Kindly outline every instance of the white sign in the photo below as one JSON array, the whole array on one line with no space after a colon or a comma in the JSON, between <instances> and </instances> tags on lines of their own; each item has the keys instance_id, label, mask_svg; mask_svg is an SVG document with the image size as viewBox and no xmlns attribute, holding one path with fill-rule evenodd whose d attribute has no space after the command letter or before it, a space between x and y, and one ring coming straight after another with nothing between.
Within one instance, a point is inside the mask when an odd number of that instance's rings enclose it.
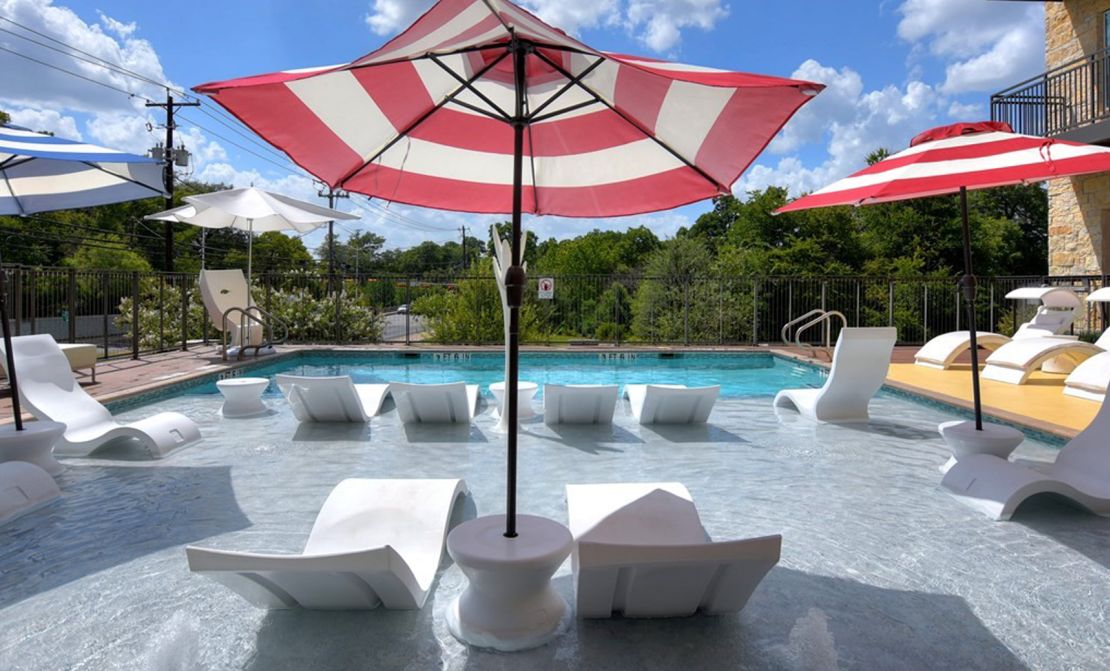
<instances>
[{"instance_id":1,"label":"white sign","mask_svg":"<svg viewBox=\"0 0 1110 671\"><path fill-rule=\"evenodd\" d=\"M554 278L540 278L538 281L538 298L549 300L553 299L555 281Z\"/></svg>"}]
</instances>

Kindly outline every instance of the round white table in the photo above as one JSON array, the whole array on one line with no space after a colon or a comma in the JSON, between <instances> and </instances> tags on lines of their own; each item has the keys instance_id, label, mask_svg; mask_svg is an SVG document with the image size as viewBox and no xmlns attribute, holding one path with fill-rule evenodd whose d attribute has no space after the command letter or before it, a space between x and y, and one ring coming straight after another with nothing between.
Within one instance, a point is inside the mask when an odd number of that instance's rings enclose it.
<instances>
[{"instance_id":1,"label":"round white table","mask_svg":"<svg viewBox=\"0 0 1110 671\"><path fill-rule=\"evenodd\" d=\"M217 381L217 386L225 400L221 410L224 417L233 418L249 417L267 412L268 408L262 400L262 396L269 384L269 379L265 378L245 377L237 377Z\"/></svg>"},{"instance_id":2,"label":"round white table","mask_svg":"<svg viewBox=\"0 0 1110 671\"><path fill-rule=\"evenodd\" d=\"M569 623L569 609L565 601L552 586L551 577L571 551L574 540L565 526L547 518L517 514L517 538L505 538L505 515L484 516L464 522L452 530L447 539L447 551L468 579L468 587L448 608L447 619L449 629L455 637L471 645L505 651L516 651L540 646L550 641Z\"/></svg>"},{"instance_id":3,"label":"round white table","mask_svg":"<svg viewBox=\"0 0 1110 671\"><path fill-rule=\"evenodd\" d=\"M65 467L54 458L52 449L67 429L63 423L48 421L34 421L24 423L24 430L15 431L14 423L0 427L0 462L16 461L29 462L41 468L52 476L61 473Z\"/></svg>"},{"instance_id":4,"label":"round white table","mask_svg":"<svg viewBox=\"0 0 1110 671\"><path fill-rule=\"evenodd\" d=\"M532 401L538 390L538 386L536 382L518 381L518 417L527 417L535 415L532 405ZM496 399L498 416L504 415L505 386L507 384L503 381L490 384L490 390Z\"/></svg>"},{"instance_id":5,"label":"round white table","mask_svg":"<svg viewBox=\"0 0 1110 671\"><path fill-rule=\"evenodd\" d=\"M984 422L981 431L976 429L974 421L966 420L943 422L938 426L938 430L952 452L952 457L939 469L945 474L960 458L974 454L989 454L1005 460L1024 440L1024 434L1017 429L1007 426Z\"/></svg>"}]
</instances>

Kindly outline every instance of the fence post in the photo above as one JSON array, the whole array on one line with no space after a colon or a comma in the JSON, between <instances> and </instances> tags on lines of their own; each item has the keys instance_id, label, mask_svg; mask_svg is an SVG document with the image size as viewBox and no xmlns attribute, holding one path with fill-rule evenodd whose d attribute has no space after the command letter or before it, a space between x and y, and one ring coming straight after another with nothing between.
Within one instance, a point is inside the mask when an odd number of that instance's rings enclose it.
<instances>
[{"instance_id":1,"label":"fence post","mask_svg":"<svg viewBox=\"0 0 1110 671\"><path fill-rule=\"evenodd\" d=\"M759 290L758 279L753 279L752 292L753 309L752 316L752 337L751 342L753 345L758 344L759 340L758 334L759 324L758 316L759 306L758 300Z\"/></svg>"},{"instance_id":2,"label":"fence post","mask_svg":"<svg viewBox=\"0 0 1110 671\"><path fill-rule=\"evenodd\" d=\"M104 358L109 357L109 309L110 305L109 292L108 272L101 271L100 275L101 279L102 305L102 332L103 340Z\"/></svg>"},{"instance_id":3,"label":"fence post","mask_svg":"<svg viewBox=\"0 0 1110 671\"><path fill-rule=\"evenodd\" d=\"M888 327L894 326L894 304L895 284L894 280L890 280L888 288Z\"/></svg>"},{"instance_id":4,"label":"fence post","mask_svg":"<svg viewBox=\"0 0 1110 671\"><path fill-rule=\"evenodd\" d=\"M29 293L29 317L30 333L33 335L37 333L37 273L35 269L29 269Z\"/></svg>"},{"instance_id":5,"label":"fence post","mask_svg":"<svg viewBox=\"0 0 1110 671\"><path fill-rule=\"evenodd\" d=\"M990 327L986 330L994 331L996 327L995 314L995 286L992 278L989 294L990 302L989 309Z\"/></svg>"},{"instance_id":6,"label":"fence post","mask_svg":"<svg viewBox=\"0 0 1110 671\"><path fill-rule=\"evenodd\" d=\"M411 296L412 280L410 277L406 282L406 301L405 324L405 345L411 345L410 321L411 307Z\"/></svg>"},{"instance_id":7,"label":"fence post","mask_svg":"<svg viewBox=\"0 0 1110 671\"><path fill-rule=\"evenodd\" d=\"M22 329L23 302L22 287L22 282L23 268L17 268L13 270L11 286L14 300L12 301L15 326L15 335L21 335Z\"/></svg>"},{"instance_id":8,"label":"fence post","mask_svg":"<svg viewBox=\"0 0 1110 671\"><path fill-rule=\"evenodd\" d=\"M68 326L68 340L71 344L76 342L76 296L77 292L76 269L72 268L68 272L67 294Z\"/></svg>"},{"instance_id":9,"label":"fence post","mask_svg":"<svg viewBox=\"0 0 1110 671\"><path fill-rule=\"evenodd\" d=\"M856 316L855 323L856 327L860 327L861 319L861 291L862 279L858 277L855 278L856 290Z\"/></svg>"},{"instance_id":10,"label":"fence post","mask_svg":"<svg viewBox=\"0 0 1110 671\"><path fill-rule=\"evenodd\" d=\"M723 278L719 278L718 286L719 304L719 336L718 340L720 345L724 345L724 283Z\"/></svg>"},{"instance_id":11,"label":"fence post","mask_svg":"<svg viewBox=\"0 0 1110 671\"><path fill-rule=\"evenodd\" d=\"M928 296L929 294L928 289L929 287L926 281L923 285L923 313L922 317L923 337L922 342L928 342Z\"/></svg>"},{"instance_id":12,"label":"fence post","mask_svg":"<svg viewBox=\"0 0 1110 671\"><path fill-rule=\"evenodd\" d=\"M824 319L822 323L822 335L824 342L828 343L830 340L831 319ZM827 311L827 281L822 281L821 286L821 311Z\"/></svg>"},{"instance_id":13,"label":"fence post","mask_svg":"<svg viewBox=\"0 0 1110 671\"><path fill-rule=\"evenodd\" d=\"M158 352L165 351L165 273L159 273L159 331Z\"/></svg>"},{"instance_id":14,"label":"fence post","mask_svg":"<svg viewBox=\"0 0 1110 671\"><path fill-rule=\"evenodd\" d=\"M139 316L140 312L139 308L140 294L140 276L138 271L132 271L132 359L138 360L140 351L140 331Z\"/></svg>"},{"instance_id":15,"label":"fence post","mask_svg":"<svg viewBox=\"0 0 1110 671\"><path fill-rule=\"evenodd\" d=\"M341 293L338 286L333 276L331 283L334 293L334 336L335 344L340 344L341 340Z\"/></svg>"},{"instance_id":16,"label":"fence post","mask_svg":"<svg viewBox=\"0 0 1110 671\"><path fill-rule=\"evenodd\" d=\"M182 351L188 351L188 318L189 292L186 279L183 274L179 279L181 295L181 327Z\"/></svg>"},{"instance_id":17,"label":"fence post","mask_svg":"<svg viewBox=\"0 0 1110 671\"><path fill-rule=\"evenodd\" d=\"M689 276L685 276L683 281L684 297L684 338L683 336L684 345L689 346L689 286L690 280Z\"/></svg>"}]
</instances>

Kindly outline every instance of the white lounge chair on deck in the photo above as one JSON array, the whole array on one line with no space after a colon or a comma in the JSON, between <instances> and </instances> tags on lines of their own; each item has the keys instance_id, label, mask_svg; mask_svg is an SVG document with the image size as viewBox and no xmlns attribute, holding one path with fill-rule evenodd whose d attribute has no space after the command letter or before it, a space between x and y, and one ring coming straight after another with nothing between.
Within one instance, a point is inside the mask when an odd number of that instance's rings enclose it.
<instances>
[{"instance_id":1,"label":"white lounge chair on deck","mask_svg":"<svg viewBox=\"0 0 1110 671\"><path fill-rule=\"evenodd\" d=\"M834 422L865 421L869 419L868 408L869 402L884 384L889 367L891 356L897 337L897 329L892 327L872 328L842 328L839 334L828 378L821 389L790 389L779 391L772 404L779 408L794 408L801 414L814 420Z\"/></svg>"},{"instance_id":2,"label":"white lounge chair on deck","mask_svg":"<svg viewBox=\"0 0 1110 671\"><path fill-rule=\"evenodd\" d=\"M1042 368L1049 372L1071 373L1081 363L1102 352L1110 350L1110 330L1106 330L1094 345L1071 338L1055 336L1014 340L1001 347L988 357L982 373L982 378L1013 384L1025 384L1034 371Z\"/></svg>"},{"instance_id":3,"label":"white lounge chair on deck","mask_svg":"<svg viewBox=\"0 0 1110 671\"><path fill-rule=\"evenodd\" d=\"M991 332L977 332L977 342L980 347L993 351L1012 340L1062 334L1070 327L1081 304L1079 297L1071 289L1056 287L1025 287L1011 291L1005 298L1016 300L1037 301L1041 303L1032 319L1020 325L1013 338ZM970 337L966 329L939 335L927 342L915 355L915 364L940 369L948 369L962 353L970 349Z\"/></svg>"},{"instance_id":4,"label":"white lounge chair on deck","mask_svg":"<svg viewBox=\"0 0 1110 671\"><path fill-rule=\"evenodd\" d=\"M199 284L202 300L211 323L218 332L223 332L225 328L224 315L236 308L249 312L261 320L262 316L256 309L243 271L236 269L216 270L204 269L200 273ZM233 355L245 347L257 348L264 344L265 329L262 324L252 320L243 321L242 314L236 310L227 315L226 327L228 331L228 354ZM258 352L263 354L272 352L272 347Z\"/></svg>"},{"instance_id":5,"label":"white lounge chair on deck","mask_svg":"<svg viewBox=\"0 0 1110 671\"><path fill-rule=\"evenodd\" d=\"M468 491L462 479L418 480L345 479L334 488L318 514L303 552L299 555L263 554L215 550L191 546L185 549L190 570L222 583L257 607L271 609L301 608L327 610L373 609L380 605L390 609L418 609L423 606L439 566L450 519L456 500Z\"/></svg>"},{"instance_id":6,"label":"white lounge chair on deck","mask_svg":"<svg viewBox=\"0 0 1110 671\"><path fill-rule=\"evenodd\" d=\"M961 500L997 520L1009 520L1022 502L1037 494L1052 493L1069 498L1097 515L1110 516L1110 403L1103 402L1091 424L1061 449L1054 463L1043 473L991 455L980 454L963 457L955 463L943 478L942 484Z\"/></svg>"},{"instance_id":7,"label":"white lounge chair on deck","mask_svg":"<svg viewBox=\"0 0 1110 671\"><path fill-rule=\"evenodd\" d=\"M781 535L714 543L702 527L698 513L687 489L679 483L637 484L621 483L566 486L569 528L576 541L572 557L578 617L607 618L617 611L628 617L667 617L691 615L699 610L710 613L736 612L742 609L763 578L780 559Z\"/></svg>"},{"instance_id":8,"label":"white lounge chair on deck","mask_svg":"<svg viewBox=\"0 0 1110 671\"><path fill-rule=\"evenodd\" d=\"M628 398L633 415L641 425L656 424L690 424L706 422L719 395L720 386L688 387L684 385L656 384L627 384L624 388L624 397Z\"/></svg>"},{"instance_id":9,"label":"white lounge chair on deck","mask_svg":"<svg viewBox=\"0 0 1110 671\"><path fill-rule=\"evenodd\" d=\"M468 423L475 415L478 401L479 385L468 385L461 382L454 383L435 384L390 383L390 390L402 422L406 423Z\"/></svg>"},{"instance_id":10,"label":"white lounge chair on deck","mask_svg":"<svg viewBox=\"0 0 1110 671\"><path fill-rule=\"evenodd\" d=\"M562 424L611 424L619 391L618 385L600 385L590 384L572 385L544 384L544 422L549 425Z\"/></svg>"},{"instance_id":11,"label":"white lounge chair on deck","mask_svg":"<svg viewBox=\"0 0 1110 671\"><path fill-rule=\"evenodd\" d=\"M195 423L186 416L173 412L165 412L125 425L116 422L108 410L81 388L74 377L67 359L49 334L16 337L12 339L13 354L18 377L20 397L28 410L38 419L56 421L66 425L66 430L54 449L56 455L83 456L108 443L122 439L138 439L153 458L161 458L176 449L200 439L201 435Z\"/></svg>"},{"instance_id":12,"label":"white lounge chair on deck","mask_svg":"<svg viewBox=\"0 0 1110 671\"><path fill-rule=\"evenodd\" d=\"M1103 403L1110 385L1110 351L1105 351L1095 355L1079 364L1066 379L1064 393L1073 396Z\"/></svg>"},{"instance_id":13,"label":"white lounge chair on deck","mask_svg":"<svg viewBox=\"0 0 1110 671\"><path fill-rule=\"evenodd\" d=\"M389 384L354 384L349 376L312 377L278 374L276 378L277 385L288 401L295 417L301 422L344 422L365 423L378 413L389 390Z\"/></svg>"}]
</instances>

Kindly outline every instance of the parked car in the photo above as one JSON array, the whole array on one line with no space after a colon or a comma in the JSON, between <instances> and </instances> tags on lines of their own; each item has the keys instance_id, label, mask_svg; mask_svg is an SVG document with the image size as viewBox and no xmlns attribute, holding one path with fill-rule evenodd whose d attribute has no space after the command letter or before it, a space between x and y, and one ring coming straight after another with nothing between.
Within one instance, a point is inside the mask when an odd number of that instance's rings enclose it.
<instances>
[{"instance_id":1,"label":"parked car","mask_svg":"<svg viewBox=\"0 0 1110 671\"><path fill-rule=\"evenodd\" d=\"M407 304L402 304L397 308L396 312L399 314L407 314L409 310L409 305Z\"/></svg>"}]
</instances>

